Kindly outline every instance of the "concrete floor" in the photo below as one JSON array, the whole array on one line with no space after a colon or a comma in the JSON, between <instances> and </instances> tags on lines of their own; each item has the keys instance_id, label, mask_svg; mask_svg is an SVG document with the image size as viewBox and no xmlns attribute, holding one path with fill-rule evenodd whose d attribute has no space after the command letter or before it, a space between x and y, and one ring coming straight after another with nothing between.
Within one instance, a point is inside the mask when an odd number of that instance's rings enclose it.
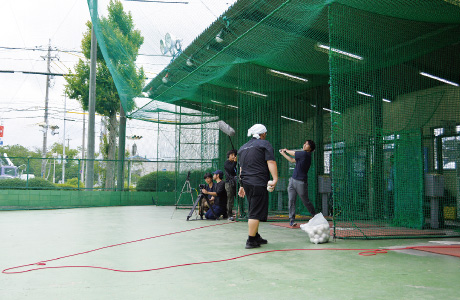
<instances>
[{"instance_id":1,"label":"concrete floor","mask_svg":"<svg viewBox=\"0 0 460 300\"><path fill-rule=\"evenodd\" d=\"M395 251L368 257L358 255L359 251L338 251L322 250L266 253L223 262L188 266L141 273L123 273L97 269L75 268L47 269L18 274L0 274L0 299L67 299L342 299L460 299L460 258L415 251ZM226 221L186 221L188 210L176 210L171 207L140 206L55 210L15 211L0 211L0 269L37 262L119 243L215 224L226 223ZM320 245L311 244L303 231L262 224L259 231L263 237L269 240L269 244L257 249L245 250L244 246L247 235L247 223L240 222L205 228L105 249L48 263L47 267L67 265L87 265L126 270L140 270L195 262L219 260L267 250L282 249L354 248L369 249L434 244L430 241L441 241L460 242L458 238L445 239L341 240Z\"/></svg>"}]
</instances>

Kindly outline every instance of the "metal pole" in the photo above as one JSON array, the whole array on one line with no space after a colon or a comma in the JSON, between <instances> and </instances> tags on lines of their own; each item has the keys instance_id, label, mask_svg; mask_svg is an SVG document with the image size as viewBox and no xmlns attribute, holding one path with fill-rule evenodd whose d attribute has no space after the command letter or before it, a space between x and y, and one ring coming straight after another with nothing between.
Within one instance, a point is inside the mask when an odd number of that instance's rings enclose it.
<instances>
[{"instance_id":1,"label":"metal pole","mask_svg":"<svg viewBox=\"0 0 460 300\"><path fill-rule=\"evenodd\" d=\"M65 182L65 164L66 160L65 159L66 155L65 138L65 129L66 105L66 97L65 95L64 107L63 130L63 151L62 168L62 182L60 183L64 184Z\"/></svg>"},{"instance_id":2,"label":"metal pole","mask_svg":"<svg viewBox=\"0 0 460 300\"><path fill-rule=\"evenodd\" d=\"M81 171L81 181L84 182L85 182L85 144L85 140L86 124L85 115L83 112L83 125L82 144L82 152Z\"/></svg>"},{"instance_id":3,"label":"metal pole","mask_svg":"<svg viewBox=\"0 0 460 300\"><path fill-rule=\"evenodd\" d=\"M90 88L89 95L88 116L89 114L88 123L88 157L86 173L86 180L85 185L86 189L92 189L94 180L94 166L95 138L95 113L96 91L96 70L97 48L97 41L95 32L94 21L91 32L91 53L90 57L91 61L90 72ZM95 0L93 3L93 20L97 19L97 1Z\"/></svg>"},{"instance_id":4,"label":"metal pole","mask_svg":"<svg viewBox=\"0 0 460 300\"><path fill-rule=\"evenodd\" d=\"M50 71L51 49L51 42L49 39L49 44L47 56L47 67L46 86L45 103L44 126L43 139L42 156L41 177L45 176L46 157L47 151L47 143L48 121L48 111L49 93Z\"/></svg>"},{"instance_id":5,"label":"metal pole","mask_svg":"<svg viewBox=\"0 0 460 300\"><path fill-rule=\"evenodd\" d=\"M124 171L125 149L126 127L126 118L124 110L122 105L120 102L120 113L119 132L119 136L118 159L118 163L117 186L117 190L119 191L123 191L124 187Z\"/></svg>"}]
</instances>

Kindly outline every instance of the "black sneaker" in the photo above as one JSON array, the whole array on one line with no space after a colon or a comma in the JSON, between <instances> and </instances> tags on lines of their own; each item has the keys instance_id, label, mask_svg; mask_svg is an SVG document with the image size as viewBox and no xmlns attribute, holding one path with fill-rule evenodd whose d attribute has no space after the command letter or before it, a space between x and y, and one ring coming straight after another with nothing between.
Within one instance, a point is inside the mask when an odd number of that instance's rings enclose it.
<instances>
[{"instance_id":1,"label":"black sneaker","mask_svg":"<svg viewBox=\"0 0 460 300\"><path fill-rule=\"evenodd\" d=\"M248 239L246 243L246 244L245 248L248 249L256 248L260 247L260 245L257 241L253 240L255 241L251 241Z\"/></svg>"},{"instance_id":2,"label":"black sneaker","mask_svg":"<svg viewBox=\"0 0 460 300\"><path fill-rule=\"evenodd\" d=\"M265 239L263 239L257 232L256 236L256 240L259 245L263 244L267 244L269 242Z\"/></svg>"},{"instance_id":3,"label":"black sneaker","mask_svg":"<svg viewBox=\"0 0 460 300\"><path fill-rule=\"evenodd\" d=\"M290 220L290 226L292 227L296 227L297 225L297 224L294 220Z\"/></svg>"}]
</instances>

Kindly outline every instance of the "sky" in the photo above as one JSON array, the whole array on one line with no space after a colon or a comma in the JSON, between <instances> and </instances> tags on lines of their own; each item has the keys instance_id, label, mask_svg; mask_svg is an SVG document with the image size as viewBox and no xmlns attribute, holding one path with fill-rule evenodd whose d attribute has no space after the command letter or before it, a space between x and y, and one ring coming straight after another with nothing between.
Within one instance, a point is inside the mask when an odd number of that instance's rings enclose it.
<instances>
[{"instance_id":1,"label":"sky","mask_svg":"<svg viewBox=\"0 0 460 300\"><path fill-rule=\"evenodd\" d=\"M20 72L46 72L47 68L46 56L48 47L52 48L50 68L53 73L67 74L83 55L79 52L82 38L86 28L85 24L90 18L87 0L1 0L0 4L0 91L0 125L4 126L3 147L18 144L33 150L42 148L46 90L46 75L25 74ZM147 77L152 78L169 63L170 58L152 56L160 53L160 41L167 32L183 41L184 48L235 2L235 0L198 0L170 1L176 3L162 3L170 0L147 2L122 0L125 10L132 13L134 23L144 37L144 43L139 52L147 55L140 55L137 64L144 67ZM53 76L49 90L49 125L60 127L53 133L48 130L47 145L48 150L54 143L65 143L73 149L81 148L83 143L87 144L86 136L83 136L83 118L87 119L78 101L65 98L64 93L65 79L61 76ZM153 123L130 120L127 125L127 136L135 135L145 137L140 140L126 140L128 150L136 142L139 155L150 158L156 158L156 137ZM96 153L99 149L99 138L102 128L100 116L96 116ZM104 16L109 0L99 0L99 13ZM1 71L15 71L15 73L6 73Z\"/></svg>"}]
</instances>

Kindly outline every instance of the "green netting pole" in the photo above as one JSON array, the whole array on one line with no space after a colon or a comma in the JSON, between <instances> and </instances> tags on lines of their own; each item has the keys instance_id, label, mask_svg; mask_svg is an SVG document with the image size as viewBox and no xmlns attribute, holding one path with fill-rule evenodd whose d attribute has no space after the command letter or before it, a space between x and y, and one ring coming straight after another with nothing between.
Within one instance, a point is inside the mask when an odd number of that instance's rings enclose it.
<instances>
[{"instance_id":1,"label":"green netting pole","mask_svg":"<svg viewBox=\"0 0 460 300\"><path fill-rule=\"evenodd\" d=\"M157 170L157 174L156 178L157 182L156 186L157 202L157 206L160 202L159 189L158 183L159 169L159 146L160 128L160 122L158 122L157 127L157 153L156 158ZM157 115L157 119L160 120L160 112L158 112Z\"/></svg>"},{"instance_id":2,"label":"green netting pole","mask_svg":"<svg viewBox=\"0 0 460 300\"><path fill-rule=\"evenodd\" d=\"M315 103L316 107L315 130L314 141L316 145L316 150L314 151L315 167L315 174L314 174L316 182L315 189L315 196L314 201L316 211L322 210L323 214L327 214L327 211L323 211L322 204L322 195L318 191L318 180L319 176L324 174L324 154L323 131L323 110L321 109L323 106L323 100L326 94L323 87L319 87L315 89Z\"/></svg>"},{"instance_id":3,"label":"green netting pole","mask_svg":"<svg viewBox=\"0 0 460 300\"><path fill-rule=\"evenodd\" d=\"M373 192L372 199L370 202L370 208L371 216L375 219L379 219L383 217L382 215L384 210L383 203L384 180L383 173L384 154L383 153L383 137L382 133L383 127L383 97L377 88L374 88L374 95L372 106L372 125L373 127L372 136L374 140L373 147L373 162L371 162L372 166L372 180ZM371 149L372 142L368 141L369 148ZM366 155L366 160L369 160L369 155Z\"/></svg>"},{"instance_id":4,"label":"green netting pole","mask_svg":"<svg viewBox=\"0 0 460 300\"><path fill-rule=\"evenodd\" d=\"M91 61L90 72L90 83L89 81L90 89L89 93L88 116L88 146L87 150L88 156L86 179L85 187L92 190L94 181L94 162L95 154L94 156L95 148L95 112L96 90L96 71L97 49L97 41L94 23L98 16L97 13L97 0L92 1L92 16L93 24L91 32L91 50L90 57Z\"/></svg>"},{"instance_id":5,"label":"green netting pole","mask_svg":"<svg viewBox=\"0 0 460 300\"><path fill-rule=\"evenodd\" d=\"M121 103L120 104L120 113L119 132L119 136L118 159L118 163L117 186L117 190L119 191L123 191L124 189L124 171L125 151L126 129L126 119L125 112Z\"/></svg>"},{"instance_id":6,"label":"green netting pole","mask_svg":"<svg viewBox=\"0 0 460 300\"><path fill-rule=\"evenodd\" d=\"M437 169L436 173L439 174L443 174L443 157L442 140L441 136L437 136L436 138L435 136L436 146L436 153Z\"/></svg>"}]
</instances>

